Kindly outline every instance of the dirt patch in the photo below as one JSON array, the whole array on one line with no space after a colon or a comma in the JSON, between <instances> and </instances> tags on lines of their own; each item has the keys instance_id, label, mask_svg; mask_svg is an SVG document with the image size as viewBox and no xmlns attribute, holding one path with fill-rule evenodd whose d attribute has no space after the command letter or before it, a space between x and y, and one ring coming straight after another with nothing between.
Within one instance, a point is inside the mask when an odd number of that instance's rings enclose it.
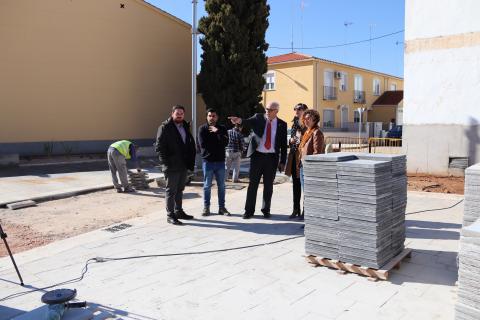
<instances>
[{"instance_id":1,"label":"dirt patch","mask_svg":"<svg viewBox=\"0 0 480 320\"><path fill-rule=\"evenodd\" d=\"M441 176L419 175L408 175L408 190L413 191L434 192L439 193L464 194L464 177L449 177Z\"/></svg>"},{"instance_id":2,"label":"dirt patch","mask_svg":"<svg viewBox=\"0 0 480 320\"><path fill-rule=\"evenodd\" d=\"M54 201L42 203L38 206L16 210L0 209L0 219L4 232L8 235L7 240L12 251L16 253L47 244L51 242L67 238L114 224L136 217L147 215L151 213L165 214L164 207L164 189L155 187L151 184L150 189L132 194L119 194L112 190L105 191ZM189 199L201 197L201 187L186 187L184 198ZM5 246L0 243L0 256L8 255Z\"/></svg>"}]
</instances>

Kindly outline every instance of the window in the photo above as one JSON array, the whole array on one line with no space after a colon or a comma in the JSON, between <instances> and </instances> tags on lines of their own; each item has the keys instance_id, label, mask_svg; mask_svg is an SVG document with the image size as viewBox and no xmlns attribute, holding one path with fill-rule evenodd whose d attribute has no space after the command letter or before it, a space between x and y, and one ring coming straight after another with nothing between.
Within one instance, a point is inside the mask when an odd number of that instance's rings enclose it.
<instances>
[{"instance_id":1,"label":"window","mask_svg":"<svg viewBox=\"0 0 480 320\"><path fill-rule=\"evenodd\" d=\"M334 79L334 75L333 71L327 70L325 70L324 73L324 86L331 87L333 87L334 83L333 85Z\"/></svg>"},{"instance_id":2,"label":"window","mask_svg":"<svg viewBox=\"0 0 480 320\"><path fill-rule=\"evenodd\" d=\"M396 91L397 86L395 85L397 84L393 83L390 85L390 91Z\"/></svg>"},{"instance_id":3,"label":"window","mask_svg":"<svg viewBox=\"0 0 480 320\"><path fill-rule=\"evenodd\" d=\"M380 80L378 79L373 79L373 95L378 96L380 95Z\"/></svg>"},{"instance_id":4,"label":"window","mask_svg":"<svg viewBox=\"0 0 480 320\"><path fill-rule=\"evenodd\" d=\"M360 115L358 111L356 109L354 112L354 123L359 123L360 121Z\"/></svg>"},{"instance_id":5,"label":"window","mask_svg":"<svg viewBox=\"0 0 480 320\"><path fill-rule=\"evenodd\" d=\"M354 80L354 90L357 91L363 91L363 79L361 75L355 75Z\"/></svg>"},{"instance_id":6,"label":"window","mask_svg":"<svg viewBox=\"0 0 480 320\"><path fill-rule=\"evenodd\" d=\"M341 72L340 75L340 79L339 90L342 91L347 91L347 81L348 83L347 77L347 73L343 72Z\"/></svg>"},{"instance_id":7,"label":"window","mask_svg":"<svg viewBox=\"0 0 480 320\"><path fill-rule=\"evenodd\" d=\"M323 127L326 128L334 128L335 126L335 111L333 110L324 110L323 113L323 119L324 119L323 123Z\"/></svg>"},{"instance_id":8,"label":"window","mask_svg":"<svg viewBox=\"0 0 480 320\"><path fill-rule=\"evenodd\" d=\"M275 90L275 73L273 72L269 72L264 75L264 77L266 82L264 88L264 90Z\"/></svg>"}]
</instances>

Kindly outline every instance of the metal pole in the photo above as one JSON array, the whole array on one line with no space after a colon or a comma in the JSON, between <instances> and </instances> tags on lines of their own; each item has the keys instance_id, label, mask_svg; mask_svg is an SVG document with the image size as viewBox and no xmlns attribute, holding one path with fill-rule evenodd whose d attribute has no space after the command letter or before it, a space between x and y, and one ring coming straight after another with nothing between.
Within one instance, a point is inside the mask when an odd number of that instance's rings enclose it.
<instances>
[{"instance_id":1,"label":"metal pole","mask_svg":"<svg viewBox=\"0 0 480 320\"><path fill-rule=\"evenodd\" d=\"M196 81L197 71L197 6L198 0L192 0L192 135L196 141L197 123L196 125L197 111L197 85Z\"/></svg>"},{"instance_id":2,"label":"metal pole","mask_svg":"<svg viewBox=\"0 0 480 320\"><path fill-rule=\"evenodd\" d=\"M3 241L13 264L20 281L20 285L24 287L24 283L14 258L7 241L6 238L7 238L7 234L3 231L1 224L0 225L0 237Z\"/></svg>"}]
</instances>

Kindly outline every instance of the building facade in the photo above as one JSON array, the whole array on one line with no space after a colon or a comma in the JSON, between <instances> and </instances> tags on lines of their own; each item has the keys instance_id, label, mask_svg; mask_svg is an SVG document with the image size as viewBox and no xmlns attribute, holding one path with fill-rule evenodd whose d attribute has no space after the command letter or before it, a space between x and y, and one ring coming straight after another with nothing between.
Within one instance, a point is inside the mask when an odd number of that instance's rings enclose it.
<instances>
[{"instance_id":1,"label":"building facade","mask_svg":"<svg viewBox=\"0 0 480 320\"><path fill-rule=\"evenodd\" d=\"M169 116L173 104L182 104L189 109L191 104L191 26L177 18L141 0L55 0L47 1L25 0L1 0L0 5L0 91L0 152L24 155L41 155L47 153L73 153L104 152L111 142L120 139L131 139L144 146L152 146L158 125Z\"/></svg>"},{"instance_id":2,"label":"building facade","mask_svg":"<svg viewBox=\"0 0 480 320\"><path fill-rule=\"evenodd\" d=\"M458 173L458 163L472 164L480 162L480 41L480 21L477 14L480 10L480 2L473 0L466 0L459 2L444 0L406 0L405 46L405 65L404 130L403 134L405 150L407 154L409 172L416 172L442 175Z\"/></svg>"},{"instance_id":3,"label":"building facade","mask_svg":"<svg viewBox=\"0 0 480 320\"><path fill-rule=\"evenodd\" d=\"M355 130L355 123L360 122L360 114L355 110L359 108L372 109L372 103L386 91L403 90L403 79L398 77L318 58L308 55L297 53L292 53L268 58L268 71L265 75L266 83L263 98L264 105L271 101L277 101L282 105L278 116L288 121L294 117L293 107L300 102L307 104L311 108L318 110L321 116L321 125L325 130L332 129L340 129ZM368 121L368 116L366 112L361 115L363 121Z\"/></svg>"}]
</instances>

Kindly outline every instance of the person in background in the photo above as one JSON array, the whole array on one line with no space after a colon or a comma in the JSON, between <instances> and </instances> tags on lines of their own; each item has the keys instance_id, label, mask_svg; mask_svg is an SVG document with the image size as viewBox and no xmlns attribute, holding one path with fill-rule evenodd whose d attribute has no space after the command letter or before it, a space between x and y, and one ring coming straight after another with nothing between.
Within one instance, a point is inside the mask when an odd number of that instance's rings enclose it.
<instances>
[{"instance_id":1,"label":"person in background","mask_svg":"<svg viewBox=\"0 0 480 320\"><path fill-rule=\"evenodd\" d=\"M304 186L304 176L302 163L307 155L320 154L324 153L325 147L324 136L319 127L320 118L320 114L315 110L310 110L304 111L303 118L303 122L306 128L306 130L302 137L301 141L298 147L300 154L300 160L297 165L297 169L299 172L302 189ZM302 211L301 219L305 218L304 217L304 213Z\"/></svg>"},{"instance_id":2,"label":"person in background","mask_svg":"<svg viewBox=\"0 0 480 320\"><path fill-rule=\"evenodd\" d=\"M266 114L257 113L251 117L247 119L231 116L229 118L233 124L247 124L251 129L251 137L248 149L247 156L250 157L250 163L249 182L243 219L249 219L254 216L258 188L260 181L263 175L263 202L261 211L266 219L270 218L271 200L273 192L273 183L275 178L277 167L280 172L284 171L287 155L287 123L277 117L280 105L276 102L270 102L265 108Z\"/></svg>"},{"instance_id":3,"label":"person in background","mask_svg":"<svg viewBox=\"0 0 480 320\"><path fill-rule=\"evenodd\" d=\"M194 171L196 151L196 147L194 139L190 131L190 124L184 120L185 112L185 108L180 105L175 105L172 109L171 116L159 127L157 135L156 150L158 154L166 181L165 196L167 216L167 222L174 225L181 225L183 224L179 219L189 220L195 218L185 213L182 207L183 193L186 183L188 170Z\"/></svg>"},{"instance_id":4,"label":"person in background","mask_svg":"<svg viewBox=\"0 0 480 320\"><path fill-rule=\"evenodd\" d=\"M233 166L232 178L232 182L236 183L239 182L240 168L240 164L244 145L241 125L236 124L232 129L228 130L228 137L229 141L226 150L226 161L225 165L226 169L226 180L228 179L230 172Z\"/></svg>"},{"instance_id":5,"label":"person in background","mask_svg":"<svg viewBox=\"0 0 480 320\"><path fill-rule=\"evenodd\" d=\"M229 141L229 136L226 127L218 124L218 115L215 109L207 109L207 122L199 128L198 137L198 144L201 148L202 166L204 178L203 195L204 203L203 216L210 216L210 211L211 189L214 175L216 180L218 188L218 199L219 209L218 214L223 215L231 215L225 206L225 161L226 147Z\"/></svg>"},{"instance_id":6,"label":"person in background","mask_svg":"<svg viewBox=\"0 0 480 320\"><path fill-rule=\"evenodd\" d=\"M289 218L291 219L301 216L301 211L300 202L302 193L301 188L300 175L297 169L297 164L300 160L300 154L298 148L302 137L306 129L301 122L304 113L308 108L304 103L299 103L294 107L295 115L292 121L289 144L290 149L286 166L285 173L287 176L291 176L292 180L293 202L293 211Z\"/></svg>"},{"instance_id":7,"label":"person in background","mask_svg":"<svg viewBox=\"0 0 480 320\"><path fill-rule=\"evenodd\" d=\"M140 170L136 153L137 146L131 142L127 140L121 140L111 144L107 151L107 157L109 168L111 172L114 186L117 192L122 193L120 192L130 193L135 191L131 186L128 181L126 160L130 160L131 159L137 169L138 172L142 171ZM117 177L117 171L119 176L121 184L119 184Z\"/></svg>"}]
</instances>

